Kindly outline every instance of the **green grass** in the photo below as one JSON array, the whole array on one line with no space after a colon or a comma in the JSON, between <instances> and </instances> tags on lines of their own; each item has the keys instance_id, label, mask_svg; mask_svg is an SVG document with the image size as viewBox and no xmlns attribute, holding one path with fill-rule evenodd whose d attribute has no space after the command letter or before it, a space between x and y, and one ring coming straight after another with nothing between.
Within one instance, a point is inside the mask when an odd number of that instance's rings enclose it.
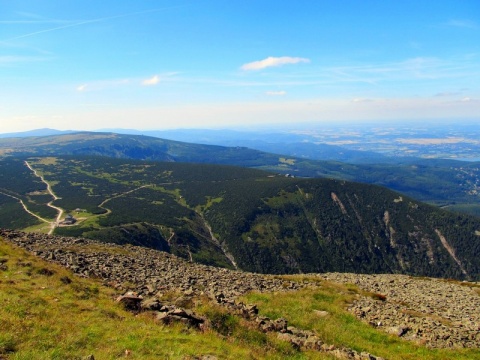
<instances>
[{"instance_id":1,"label":"green grass","mask_svg":"<svg viewBox=\"0 0 480 360\"><path fill-rule=\"evenodd\" d=\"M448 210L461 213L468 214L476 216L480 216L480 205L476 204L456 204L454 205L450 205L446 207Z\"/></svg>"},{"instance_id":2,"label":"green grass","mask_svg":"<svg viewBox=\"0 0 480 360\"><path fill-rule=\"evenodd\" d=\"M315 331L325 343L348 347L360 352L365 351L391 360L416 359L480 359L480 353L478 349L460 349L456 350L432 349L406 341L395 336L390 335L375 329L359 320L346 310L346 306L350 303L362 292L351 285L344 285L323 281L320 288L313 288L292 292L269 294L253 293L244 297L244 302L257 304L261 314L274 319L281 317L286 318L292 326ZM328 311L328 315L324 317L315 315L315 310ZM308 279L295 276L297 280ZM318 282L318 279L312 278L311 281ZM369 297L373 294L364 293Z\"/></svg>"},{"instance_id":3,"label":"green grass","mask_svg":"<svg viewBox=\"0 0 480 360\"><path fill-rule=\"evenodd\" d=\"M147 313L135 315L125 311L113 300L118 294L94 280L78 278L64 268L41 260L0 240L0 261L2 265L0 272L0 359L78 359L93 353L96 359L117 359L125 356L125 349L131 351L130 359L191 359L204 355L214 355L221 359L330 359L331 355L310 351L297 351L289 344L278 339L275 334L266 334L258 330L254 323L228 313L226 309L201 298L191 304L194 311L208 319L207 330L201 331L187 328L181 325L166 326L156 323L152 315ZM480 359L479 349L440 350L430 349L381 332L358 320L344 308L360 294L370 296L351 284L342 285L306 276L286 276L281 278L313 283L321 286L293 292L277 293L253 293L244 297L243 302L257 304L261 314L274 319L284 316L291 325L304 329L314 330L325 343L352 348L359 352L364 351L389 359ZM315 310L328 311L328 316L316 316ZM167 293L161 300L168 301Z\"/></svg>"},{"instance_id":4,"label":"green grass","mask_svg":"<svg viewBox=\"0 0 480 360\"><path fill-rule=\"evenodd\" d=\"M131 350L130 359L191 359L204 355L214 355L221 359L290 359L329 358L322 354L299 353L288 344L277 339L272 335L265 335L240 318L227 314L223 309L204 301L193 310L212 317L210 328L203 331L189 329L181 325L165 326L155 322L152 315L145 313L136 316L124 310L113 300L117 294L112 290L91 279L78 278L62 267L42 261L0 240L0 258L5 266L0 272L0 359L78 359L93 353L96 359L117 359L125 356L125 350Z\"/></svg>"}]
</instances>

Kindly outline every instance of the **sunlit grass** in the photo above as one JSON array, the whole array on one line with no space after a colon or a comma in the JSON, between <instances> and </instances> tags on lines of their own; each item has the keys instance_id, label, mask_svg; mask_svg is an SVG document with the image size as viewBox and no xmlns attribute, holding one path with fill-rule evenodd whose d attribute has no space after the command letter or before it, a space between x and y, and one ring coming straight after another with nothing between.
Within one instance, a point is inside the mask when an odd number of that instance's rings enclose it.
<instances>
[{"instance_id":1,"label":"sunlit grass","mask_svg":"<svg viewBox=\"0 0 480 360\"><path fill-rule=\"evenodd\" d=\"M0 240L0 262L3 266L0 272L0 358L13 359L69 359L80 358L92 354L98 359L117 359L125 356L125 349L131 351L130 359L191 359L205 355L213 355L221 359L331 359L332 355L319 352L295 350L289 343L279 340L274 333L265 334L257 329L254 323L231 314L224 308L213 304L205 298L191 303L193 310L208 319L207 329L203 331L187 328L182 325L165 326L156 322L150 313L135 315L125 311L113 300L118 294L94 280L79 278L60 266L45 262ZM262 314L274 319L284 316L290 325L307 330L314 330L325 343L367 352L390 359L480 359L479 350L434 350L385 334L358 320L344 308L359 295L373 296L362 291L352 284L343 285L304 275L280 277L316 286L297 291L273 293L253 293L244 297L244 302L257 304ZM171 296L164 294L163 301L176 299L176 295L172 292ZM104 246L99 245L91 251L105 251ZM114 247L120 254L129 251L118 247Z\"/></svg>"},{"instance_id":2,"label":"sunlit grass","mask_svg":"<svg viewBox=\"0 0 480 360\"><path fill-rule=\"evenodd\" d=\"M432 349L406 341L395 336L386 334L360 321L352 314L346 310L347 305L363 292L350 284L344 285L326 281L319 281L318 278L302 276L284 278L294 278L300 281L308 280L321 285L318 289L313 287L294 292L290 292L270 294L263 294L255 293L245 296L244 302L257 304L261 314L273 319L284 317L289 321L289 325L315 331L325 343L348 347L360 352L365 351L389 359L480 359L480 352L476 349L462 349L454 350ZM318 316L316 310L329 312L327 316Z\"/></svg>"},{"instance_id":3,"label":"sunlit grass","mask_svg":"<svg viewBox=\"0 0 480 360\"><path fill-rule=\"evenodd\" d=\"M156 323L152 315L145 313L136 316L124 310L113 300L117 294L94 280L78 278L62 267L42 261L0 240L0 258L4 266L0 272L0 359L74 359L93 354L96 359L117 359L125 356L125 349L131 351L130 359L187 359L207 355L213 355L221 359L290 359L329 358L322 354L303 353L293 349L289 344L279 340L273 335L263 334L242 319L226 314L223 310L206 301L196 306L195 311L211 316L217 322L204 331L189 329L182 325L167 326Z\"/></svg>"},{"instance_id":4,"label":"sunlit grass","mask_svg":"<svg viewBox=\"0 0 480 360\"><path fill-rule=\"evenodd\" d=\"M279 163L281 164L294 165L296 160L297 159L292 158L288 158L280 157L279 159Z\"/></svg>"},{"instance_id":5,"label":"sunlit grass","mask_svg":"<svg viewBox=\"0 0 480 360\"><path fill-rule=\"evenodd\" d=\"M47 223L43 222L41 223L36 225L30 226L26 228L22 229L22 231L29 232L34 232L47 234L50 231L51 227L50 223Z\"/></svg>"}]
</instances>

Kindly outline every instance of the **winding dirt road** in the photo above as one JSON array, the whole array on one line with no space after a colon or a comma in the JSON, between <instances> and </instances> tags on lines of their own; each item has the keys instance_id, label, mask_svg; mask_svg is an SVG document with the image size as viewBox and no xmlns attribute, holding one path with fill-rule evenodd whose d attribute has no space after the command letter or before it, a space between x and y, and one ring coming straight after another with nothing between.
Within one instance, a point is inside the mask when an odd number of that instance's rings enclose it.
<instances>
[{"instance_id":1,"label":"winding dirt road","mask_svg":"<svg viewBox=\"0 0 480 360\"><path fill-rule=\"evenodd\" d=\"M20 202L20 203L26 212L35 217L43 222L49 223L51 222L43 218L29 210L23 201L23 200L13 195L0 191L0 194L10 197Z\"/></svg>"},{"instance_id":2,"label":"winding dirt road","mask_svg":"<svg viewBox=\"0 0 480 360\"><path fill-rule=\"evenodd\" d=\"M59 199L53 191L50 184L34 169L32 167L26 160L25 162L26 166L32 171L34 175L40 178L42 182L46 184L48 193L54 198L47 204L47 206L56 210L57 212L57 216L55 220L51 222L44 219L36 215L29 211L23 202L19 199L24 207L26 211L45 222L50 223L50 229L48 233L50 235L53 233L54 229L58 226L63 215L64 211L63 209L52 204L55 200Z\"/></svg>"}]
</instances>

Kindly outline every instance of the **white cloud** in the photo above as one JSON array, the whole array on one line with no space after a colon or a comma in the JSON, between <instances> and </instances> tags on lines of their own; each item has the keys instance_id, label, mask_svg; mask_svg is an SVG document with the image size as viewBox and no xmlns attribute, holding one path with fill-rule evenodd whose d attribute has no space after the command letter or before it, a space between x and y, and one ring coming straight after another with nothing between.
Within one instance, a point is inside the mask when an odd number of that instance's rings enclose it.
<instances>
[{"instance_id":1,"label":"white cloud","mask_svg":"<svg viewBox=\"0 0 480 360\"><path fill-rule=\"evenodd\" d=\"M267 90L266 95L273 96L283 96L287 94L287 92L285 91L268 91Z\"/></svg>"},{"instance_id":2,"label":"white cloud","mask_svg":"<svg viewBox=\"0 0 480 360\"><path fill-rule=\"evenodd\" d=\"M468 97L465 97L461 99L461 102L468 102L472 101L472 98Z\"/></svg>"},{"instance_id":3,"label":"white cloud","mask_svg":"<svg viewBox=\"0 0 480 360\"><path fill-rule=\"evenodd\" d=\"M81 92L85 90L87 86L87 84L81 84L83 85L79 85L76 89L77 91Z\"/></svg>"},{"instance_id":4,"label":"white cloud","mask_svg":"<svg viewBox=\"0 0 480 360\"><path fill-rule=\"evenodd\" d=\"M241 66L241 69L246 71L257 70L261 70L270 67L276 67L281 66L286 64L309 63L310 61L309 59L297 57L268 57L268 58L261 60L248 63Z\"/></svg>"},{"instance_id":5,"label":"white cloud","mask_svg":"<svg viewBox=\"0 0 480 360\"><path fill-rule=\"evenodd\" d=\"M126 78L124 79L118 79L100 80L96 80L88 81L88 83L84 83L76 86L76 91L81 92L86 92L86 91L90 92L107 90L112 89L121 88L133 85L134 82L130 79Z\"/></svg>"},{"instance_id":6,"label":"white cloud","mask_svg":"<svg viewBox=\"0 0 480 360\"><path fill-rule=\"evenodd\" d=\"M154 75L152 78L146 79L142 81L142 85L147 86L152 86L158 84L160 81L160 79L158 75Z\"/></svg>"},{"instance_id":7,"label":"white cloud","mask_svg":"<svg viewBox=\"0 0 480 360\"><path fill-rule=\"evenodd\" d=\"M374 100L366 98L365 98L355 98L351 101L354 103L370 102Z\"/></svg>"}]
</instances>

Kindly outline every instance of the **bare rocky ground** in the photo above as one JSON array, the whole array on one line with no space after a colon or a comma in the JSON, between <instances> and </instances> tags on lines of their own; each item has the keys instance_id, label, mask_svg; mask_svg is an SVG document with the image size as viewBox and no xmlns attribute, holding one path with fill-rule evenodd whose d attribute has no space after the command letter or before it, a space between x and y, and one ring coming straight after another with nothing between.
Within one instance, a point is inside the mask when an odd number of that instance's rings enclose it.
<instances>
[{"instance_id":1,"label":"bare rocky ground","mask_svg":"<svg viewBox=\"0 0 480 360\"><path fill-rule=\"evenodd\" d=\"M305 286L318 286L316 282L298 282L288 281L272 276L227 270L188 262L169 254L141 247L104 244L85 239L59 237L0 229L1 237L47 260L61 264L81 276L99 278L122 293L130 292L143 299L153 299L160 293L173 290L182 293L186 298L201 294L206 295L235 312L256 322L262 331L276 331L280 337L300 347L314 348L320 351L330 351L340 357L352 359L381 359L369 354L359 354L349 349L339 349L327 344L310 332L289 327L284 319L272 320L256 316L254 305L247 305L235 302L236 297L252 290L266 292L295 290ZM347 284L354 284L364 291L371 292L370 296L360 296L348 309L355 315L373 326L409 340L418 342L430 347L447 348L480 348L480 284L427 278L415 278L403 275L391 275L387 274L371 275L329 273L325 274L309 274L325 280ZM159 318L168 319L167 315L182 312L173 307L166 307Z\"/></svg>"}]
</instances>

